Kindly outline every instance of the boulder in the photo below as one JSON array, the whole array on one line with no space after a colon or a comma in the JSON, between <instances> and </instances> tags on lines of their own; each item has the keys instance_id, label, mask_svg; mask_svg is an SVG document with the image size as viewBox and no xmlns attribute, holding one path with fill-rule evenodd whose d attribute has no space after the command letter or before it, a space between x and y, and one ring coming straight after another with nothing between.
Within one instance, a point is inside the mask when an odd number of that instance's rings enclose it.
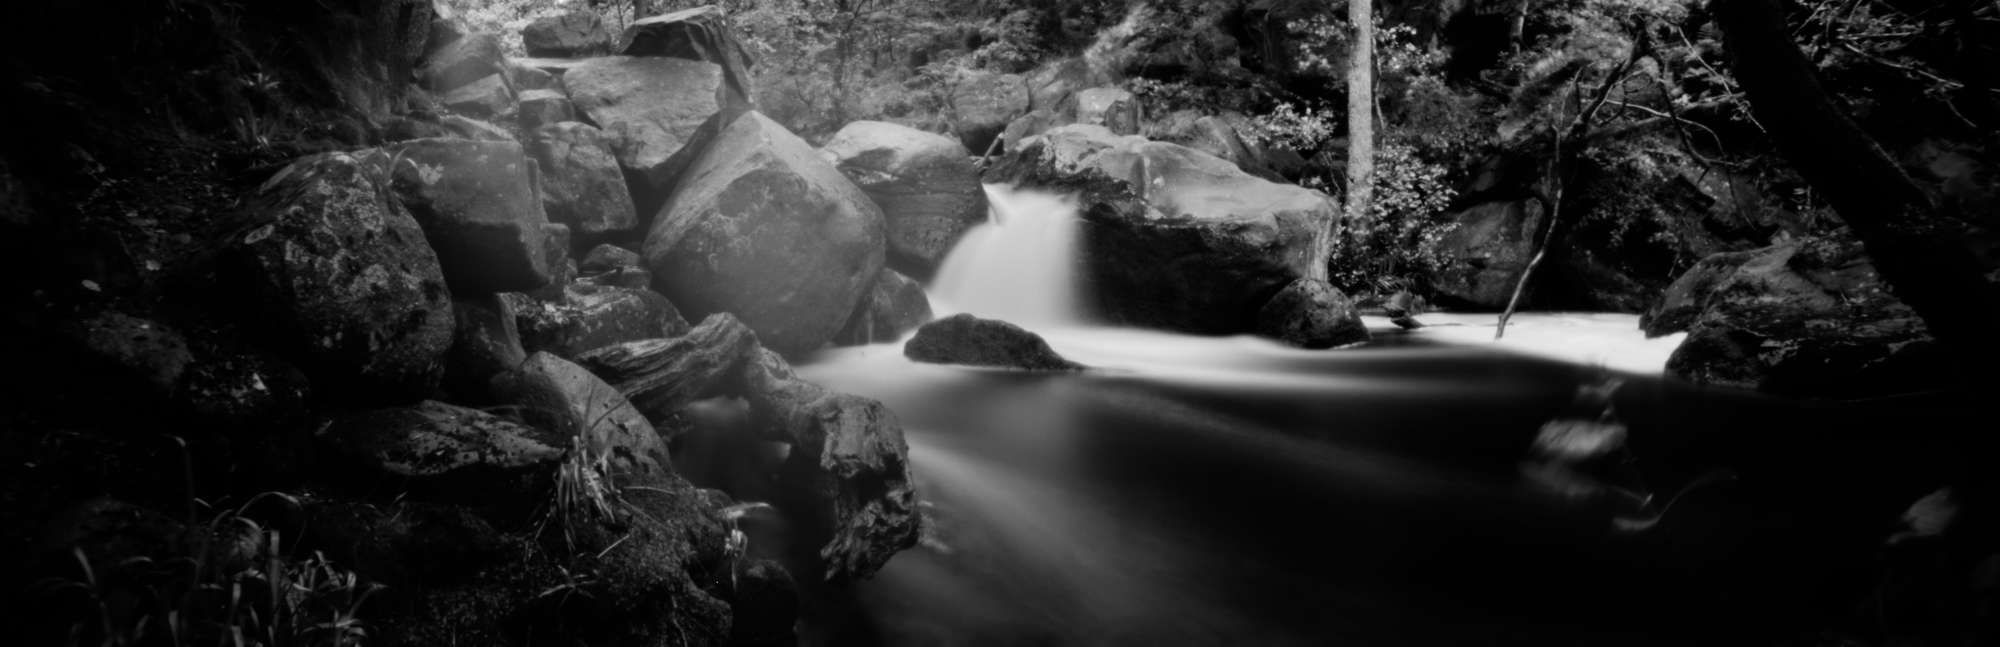
<instances>
[{"instance_id":1,"label":"boulder","mask_svg":"<svg viewBox=\"0 0 2000 647\"><path fill-rule=\"evenodd\" d=\"M1101 87L1084 90L1075 94L1074 117L1073 123L1104 126L1117 135L1137 135L1143 121L1138 100L1129 92L1120 88Z\"/></svg>"},{"instance_id":2,"label":"boulder","mask_svg":"<svg viewBox=\"0 0 2000 647\"><path fill-rule=\"evenodd\" d=\"M1088 62L1081 58L1071 57L1044 64L1027 74L1025 80L1030 93L1030 101L1032 110L1053 113L1063 110L1072 100L1077 93L1087 88L1095 87L1111 81L1107 76L1093 69Z\"/></svg>"},{"instance_id":3,"label":"boulder","mask_svg":"<svg viewBox=\"0 0 2000 647\"><path fill-rule=\"evenodd\" d=\"M1077 193L1079 198L1085 273L1095 290L1095 310L1114 322L1204 334L1237 334L1254 330L1258 314L1271 297L1297 279L1310 276L1316 233L1340 213L1338 202L1320 192L1252 177L1225 160L1181 146L1114 134L1100 126L1071 125L1053 130L999 161L987 174L988 181Z\"/></svg>"},{"instance_id":4,"label":"boulder","mask_svg":"<svg viewBox=\"0 0 2000 647\"><path fill-rule=\"evenodd\" d=\"M87 388L109 394L136 415L159 421L154 415L163 413L182 428L220 434L238 445L234 459L248 461L282 458L274 455L253 456L255 450L286 450L295 438L287 433L305 422L310 390L304 376L286 362L207 329L185 331L154 320L106 310L60 327L61 342L72 352L61 355L59 370L75 374ZM198 436L189 436L190 441L208 440Z\"/></svg>"},{"instance_id":5,"label":"boulder","mask_svg":"<svg viewBox=\"0 0 2000 647\"><path fill-rule=\"evenodd\" d=\"M618 53L629 56L671 57L717 64L722 67L728 83L738 97L754 97L750 70L755 64L748 50L737 37L725 12L718 5L705 5L635 21L626 28L619 40Z\"/></svg>"},{"instance_id":6,"label":"boulder","mask_svg":"<svg viewBox=\"0 0 2000 647\"><path fill-rule=\"evenodd\" d=\"M456 297L453 302L456 325L453 344L447 359L445 382L450 391L462 398L474 401L487 400L487 387L493 376L515 369L526 357L512 310L505 299L498 295L487 294Z\"/></svg>"},{"instance_id":7,"label":"boulder","mask_svg":"<svg viewBox=\"0 0 2000 647\"><path fill-rule=\"evenodd\" d=\"M1539 201L1482 202L1452 216L1453 226L1438 243L1440 255L1452 260L1432 278L1432 285L1441 302L1460 307L1497 310L1506 306L1521 275L1532 258L1543 234L1545 218Z\"/></svg>"},{"instance_id":8,"label":"boulder","mask_svg":"<svg viewBox=\"0 0 2000 647\"><path fill-rule=\"evenodd\" d=\"M1023 141L1043 134L1050 130L1067 124L1065 119L1053 111L1037 109L1010 122L1001 134L1002 143L1000 148L1004 152L1011 152L1019 150Z\"/></svg>"},{"instance_id":9,"label":"boulder","mask_svg":"<svg viewBox=\"0 0 2000 647\"><path fill-rule=\"evenodd\" d=\"M722 66L677 58L612 56L587 60L564 73L563 80L577 109L604 132L605 140L623 170L641 213L651 216L672 190L681 171L703 151L688 145L707 121L723 112L731 112L748 103L728 87Z\"/></svg>"},{"instance_id":10,"label":"boulder","mask_svg":"<svg viewBox=\"0 0 2000 647\"><path fill-rule=\"evenodd\" d=\"M921 284L893 270L885 268L878 276L869 292L841 332L835 337L838 343L849 345L896 341L905 333L931 320L932 312L927 296Z\"/></svg>"},{"instance_id":11,"label":"boulder","mask_svg":"<svg viewBox=\"0 0 2000 647\"><path fill-rule=\"evenodd\" d=\"M643 250L658 287L693 317L728 311L748 325L765 345L788 355L813 350L829 340L841 327L884 263L886 233L882 215L872 200L801 139L758 112L746 112L719 132L713 146L689 168L673 197L652 224Z\"/></svg>"},{"instance_id":12,"label":"boulder","mask_svg":"<svg viewBox=\"0 0 2000 647\"><path fill-rule=\"evenodd\" d=\"M514 136L506 130L492 123L459 115L446 115L438 119L439 126L445 130L448 135L470 140L481 141L512 142L516 141ZM420 137L398 138L402 140L420 139Z\"/></svg>"},{"instance_id":13,"label":"boulder","mask_svg":"<svg viewBox=\"0 0 2000 647\"><path fill-rule=\"evenodd\" d=\"M637 289L649 289L651 285L651 274L643 265L643 258L636 253L626 249L606 244L593 248L581 263L579 281L587 284L615 286Z\"/></svg>"},{"instance_id":14,"label":"boulder","mask_svg":"<svg viewBox=\"0 0 2000 647\"><path fill-rule=\"evenodd\" d=\"M489 33L473 33L453 40L434 51L418 74L431 92L446 93L482 79L506 72L504 50L499 36Z\"/></svg>"},{"instance_id":15,"label":"boulder","mask_svg":"<svg viewBox=\"0 0 2000 647\"><path fill-rule=\"evenodd\" d=\"M1667 373L1697 383L1737 387L1796 397L1857 398L1890 395L1943 387L1968 370L1934 340L1919 316L1888 291L1858 243L1843 237L1788 242L1746 254L1727 254L1705 261L1671 288L1649 332L1671 333L1684 318L1675 312L1698 311L1686 325L1688 336L1668 359Z\"/></svg>"},{"instance_id":16,"label":"boulder","mask_svg":"<svg viewBox=\"0 0 2000 647\"><path fill-rule=\"evenodd\" d=\"M573 9L560 14L535 19L520 31L524 48L529 57L577 58L608 54L613 50L615 36L596 11L581 9Z\"/></svg>"},{"instance_id":17,"label":"boulder","mask_svg":"<svg viewBox=\"0 0 2000 647\"><path fill-rule=\"evenodd\" d=\"M859 121L842 128L821 148L824 154L880 207L887 225L889 262L924 276L933 271L964 232L987 219L987 199L967 150L955 139L886 122Z\"/></svg>"},{"instance_id":18,"label":"boulder","mask_svg":"<svg viewBox=\"0 0 2000 647\"><path fill-rule=\"evenodd\" d=\"M453 332L451 297L442 269L418 222L392 193L382 165L352 154L330 153L304 158L282 169L248 197L247 223L222 244L228 283L241 290L251 315L280 347L294 354L317 383L337 389L417 397L436 388Z\"/></svg>"},{"instance_id":19,"label":"boulder","mask_svg":"<svg viewBox=\"0 0 2000 647\"><path fill-rule=\"evenodd\" d=\"M963 313L923 324L904 346L904 355L912 360L921 362L1047 371L1076 371L1086 367L1059 356L1039 335L1007 322L981 318Z\"/></svg>"},{"instance_id":20,"label":"boulder","mask_svg":"<svg viewBox=\"0 0 2000 647\"><path fill-rule=\"evenodd\" d=\"M1717 253L1702 259L1675 281L1641 317L1640 327L1649 339L1688 330L1707 309L1709 297L1730 279L1748 262L1769 252L1769 248L1745 251Z\"/></svg>"},{"instance_id":21,"label":"boulder","mask_svg":"<svg viewBox=\"0 0 2000 647\"><path fill-rule=\"evenodd\" d=\"M558 90L539 89L522 91L518 100L517 120L523 130L532 130L548 125L575 121L575 113L573 104L564 93Z\"/></svg>"},{"instance_id":22,"label":"boulder","mask_svg":"<svg viewBox=\"0 0 2000 647\"><path fill-rule=\"evenodd\" d=\"M1201 115L1188 111L1177 111L1167 120L1154 128L1154 138L1183 145L1229 161L1245 172L1271 181L1282 181L1280 176L1271 170L1265 162L1263 149L1246 138L1242 133L1247 126L1240 114L1228 113L1221 115Z\"/></svg>"},{"instance_id":23,"label":"boulder","mask_svg":"<svg viewBox=\"0 0 2000 647\"><path fill-rule=\"evenodd\" d=\"M477 117L491 117L509 112L514 106L514 96L505 79L498 73L460 86L445 93L440 101L444 106L456 112Z\"/></svg>"},{"instance_id":24,"label":"boulder","mask_svg":"<svg viewBox=\"0 0 2000 647\"><path fill-rule=\"evenodd\" d=\"M579 274L576 262L570 256L572 234L568 226L558 223L548 223L543 226L543 258L550 271L550 282L541 288L525 293L539 301L560 303L566 300L566 291L576 280Z\"/></svg>"},{"instance_id":25,"label":"boulder","mask_svg":"<svg viewBox=\"0 0 2000 647\"><path fill-rule=\"evenodd\" d=\"M317 440L338 463L328 466L338 471L336 478L351 480L358 486L373 488L375 479L387 478L422 500L474 504L520 505L540 498L551 474L570 446L568 438L481 411L429 400L414 405L361 412L338 417L317 432Z\"/></svg>"},{"instance_id":26,"label":"boulder","mask_svg":"<svg viewBox=\"0 0 2000 647\"><path fill-rule=\"evenodd\" d=\"M1319 349L1369 341L1370 335L1355 306L1342 292L1322 280L1303 278L1293 282L1271 298L1257 314L1256 334L1302 348Z\"/></svg>"},{"instance_id":27,"label":"boulder","mask_svg":"<svg viewBox=\"0 0 2000 647\"><path fill-rule=\"evenodd\" d=\"M908 447L897 417L884 404L871 399L834 392L792 377L790 369L777 356L765 355L745 365L743 380L752 412L794 446L781 475L781 507L797 515L806 540L820 545L817 555L823 564L822 577L831 582L869 577L882 567L894 554L917 543L920 524L916 498L908 468Z\"/></svg>"},{"instance_id":28,"label":"boulder","mask_svg":"<svg viewBox=\"0 0 2000 647\"><path fill-rule=\"evenodd\" d=\"M647 290L591 285L569 285L564 287L561 300L544 301L521 295L508 295L525 350L529 352L546 351L561 357L576 358L591 350L631 341L669 337L685 332L689 328L675 305L662 296Z\"/></svg>"},{"instance_id":29,"label":"boulder","mask_svg":"<svg viewBox=\"0 0 2000 647\"><path fill-rule=\"evenodd\" d=\"M1002 74L986 71L974 71L953 87L949 98L955 133L968 150L982 154L1012 121L1030 112L1031 97L1025 80L1019 74Z\"/></svg>"},{"instance_id":30,"label":"boulder","mask_svg":"<svg viewBox=\"0 0 2000 647\"><path fill-rule=\"evenodd\" d=\"M531 90L550 90L562 92L559 77L554 73L540 67L529 65L517 60L510 59L506 65L506 76L513 88L523 94Z\"/></svg>"},{"instance_id":31,"label":"boulder","mask_svg":"<svg viewBox=\"0 0 2000 647\"><path fill-rule=\"evenodd\" d=\"M582 355L577 362L614 385L626 397L655 418L665 418L678 412L684 405L709 395L729 376L735 375L746 360L758 350L757 337L735 317L723 313L712 315L684 334L668 338L640 340L603 347Z\"/></svg>"},{"instance_id":32,"label":"boulder","mask_svg":"<svg viewBox=\"0 0 2000 647\"><path fill-rule=\"evenodd\" d=\"M550 282L549 271L543 254L545 213L535 193L531 164L518 143L439 139L425 139L393 144L382 149L390 155L395 191L422 227L425 237L436 252L452 289L470 294L539 289Z\"/></svg>"},{"instance_id":33,"label":"boulder","mask_svg":"<svg viewBox=\"0 0 2000 647\"><path fill-rule=\"evenodd\" d=\"M566 225L586 240L633 230L638 226L638 217L623 175L601 131L589 125L575 122L547 124L536 130L528 148L542 171L542 198L548 220Z\"/></svg>"},{"instance_id":34,"label":"boulder","mask_svg":"<svg viewBox=\"0 0 2000 647\"><path fill-rule=\"evenodd\" d=\"M616 389L582 367L546 352L535 352L514 371L496 377L492 387L501 400L519 407L522 417L537 428L562 438L579 439L578 446L592 460L607 460L613 475L662 476L673 474L668 447L647 419Z\"/></svg>"}]
</instances>

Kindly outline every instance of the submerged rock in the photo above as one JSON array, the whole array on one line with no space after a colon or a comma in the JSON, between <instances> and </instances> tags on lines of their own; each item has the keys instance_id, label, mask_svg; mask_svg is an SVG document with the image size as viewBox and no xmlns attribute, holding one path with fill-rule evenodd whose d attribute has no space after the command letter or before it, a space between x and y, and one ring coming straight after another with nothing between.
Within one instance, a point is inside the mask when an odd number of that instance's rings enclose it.
<instances>
[{"instance_id":1,"label":"submerged rock","mask_svg":"<svg viewBox=\"0 0 2000 647\"><path fill-rule=\"evenodd\" d=\"M935 269L958 239L968 230L986 220L988 204L977 170L970 161L970 154L956 139L887 122L861 121L842 127L821 151L880 208L886 221L890 262L923 275Z\"/></svg>"},{"instance_id":2,"label":"submerged rock","mask_svg":"<svg viewBox=\"0 0 2000 647\"><path fill-rule=\"evenodd\" d=\"M790 355L819 348L841 328L885 262L885 225L877 205L801 139L758 112L746 112L722 129L708 151L689 170L671 200L655 219L643 249L658 288L693 317L729 311L755 332L764 345Z\"/></svg>"},{"instance_id":3,"label":"submerged rock","mask_svg":"<svg viewBox=\"0 0 2000 647\"><path fill-rule=\"evenodd\" d=\"M1256 332L1260 335L1303 348L1318 349L1368 341L1370 335L1353 303L1338 289L1318 279L1298 279L1270 299L1258 313Z\"/></svg>"},{"instance_id":4,"label":"submerged rock","mask_svg":"<svg viewBox=\"0 0 2000 647\"><path fill-rule=\"evenodd\" d=\"M905 357L922 362L1039 370L1066 371L1080 370L1086 367L1061 357L1038 335L1007 322L980 318L962 313L923 325L904 347Z\"/></svg>"},{"instance_id":5,"label":"submerged rock","mask_svg":"<svg viewBox=\"0 0 2000 647\"><path fill-rule=\"evenodd\" d=\"M1252 177L1225 160L1181 146L1115 135L1101 126L1062 126L1024 144L1022 150L1003 158L987 175L988 181L1079 193L1086 277L1096 288L1096 311L1115 322L1203 334L1235 334L1254 331L1259 313L1272 296L1296 280L1313 275L1311 266L1317 232L1340 213L1336 201L1322 193Z\"/></svg>"}]
</instances>

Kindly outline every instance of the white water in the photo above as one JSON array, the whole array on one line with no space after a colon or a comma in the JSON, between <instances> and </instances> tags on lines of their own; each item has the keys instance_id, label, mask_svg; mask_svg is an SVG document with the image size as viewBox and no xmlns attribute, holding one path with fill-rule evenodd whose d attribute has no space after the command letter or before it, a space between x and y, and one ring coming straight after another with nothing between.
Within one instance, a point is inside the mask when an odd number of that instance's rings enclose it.
<instances>
[{"instance_id":1,"label":"white water","mask_svg":"<svg viewBox=\"0 0 2000 647\"><path fill-rule=\"evenodd\" d=\"M1074 201L1061 195L989 185L985 187L991 206L989 221L968 231L943 263L929 291L934 311L943 314L962 312L1024 325L1071 325L1079 322L1076 283L1077 208Z\"/></svg>"}]
</instances>

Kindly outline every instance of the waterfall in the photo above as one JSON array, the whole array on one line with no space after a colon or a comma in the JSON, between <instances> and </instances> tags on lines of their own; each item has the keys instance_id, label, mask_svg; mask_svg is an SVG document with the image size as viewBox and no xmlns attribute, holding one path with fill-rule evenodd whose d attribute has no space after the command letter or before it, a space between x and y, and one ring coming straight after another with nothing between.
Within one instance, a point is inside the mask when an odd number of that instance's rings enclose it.
<instances>
[{"instance_id":1,"label":"waterfall","mask_svg":"<svg viewBox=\"0 0 2000 647\"><path fill-rule=\"evenodd\" d=\"M1076 263L1078 209L1074 199L1059 194L993 185L984 187L991 206L988 221L969 230L947 256L929 290L934 309L942 314L960 312L1022 324L1060 325L1080 323Z\"/></svg>"}]
</instances>

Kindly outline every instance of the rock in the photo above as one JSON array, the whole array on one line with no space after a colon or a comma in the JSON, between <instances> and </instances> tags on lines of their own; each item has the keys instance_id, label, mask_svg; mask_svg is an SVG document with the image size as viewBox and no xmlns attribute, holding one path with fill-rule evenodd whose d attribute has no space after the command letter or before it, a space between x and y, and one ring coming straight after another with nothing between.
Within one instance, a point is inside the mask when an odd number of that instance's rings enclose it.
<instances>
[{"instance_id":1,"label":"rock","mask_svg":"<svg viewBox=\"0 0 2000 647\"><path fill-rule=\"evenodd\" d=\"M512 311L504 298L491 294L456 297L453 302L456 324L454 339L446 364L445 383L451 392L472 401L487 401L487 388L493 376L516 369L526 357Z\"/></svg>"},{"instance_id":2,"label":"rock","mask_svg":"<svg viewBox=\"0 0 2000 647\"><path fill-rule=\"evenodd\" d=\"M612 271L629 267L636 268L643 265L644 259L639 253L619 246L608 244L599 244L587 252L579 267L581 271L587 274L593 274Z\"/></svg>"},{"instance_id":3,"label":"rock","mask_svg":"<svg viewBox=\"0 0 2000 647\"><path fill-rule=\"evenodd\" d=\"M675 58L614 56L587 60L566 72L563 80L577 109L603 130L605 141L625 172L640 212L651 216L670 193L683 169L703 152L688 145L707 121L721 113L732 112L748 103L726 85L724 69L718 65Z\"/></svg>"},{"instance_id":4,"label":"rock","mask_svg":"<svg viewBox=\"0 0 2000 647\"><path fill-rule=\"evenodd\" d=\"M663 418L672 415L685 405L708 395L729 376L736 374L745 361L758 350L757 337L740 321L725 312L708 317L685 334L668 338L633 341L599 348L578 358L578 363L617 387L618 391L654 418Z\"/></svg>"},{"instance_id":5,"label":"rock","mask_svg":"<svg viewBox=\"0 0 2000 647\"><path fill-rule=\"evenodd\" d=\"M886 245L883 217L873 202L802 140L758 112L746 112L721 131L707 153L697 160L653 223L643 249L658 287L693 317L729 311L756 332L763 345L793 355L818 348L837 332L883 265Z\"/></svg>"},{"instance_id":6,"label":"rock","mask_svg":"<svg viewBox=\"0 0 2000 647\"><path fill-rule=\"evenodd\" d=\"M646 290L588 285L570 285L565 287L560 301L542 301L522 296L508 296L524 346L527 352L546 351L564 358L576 358L592 350L631 341L669 337L686 332L687 324L675 306L663 296Z\"/></svg>"},{"instance_id":7,"label":"rock","mask_svg":"<svg viewBox=\"0 0 2000 647\"><path fill-rule=\"evenodd\" d=\"M566 300L566 291L576 280L579 274L576 263L570 256L572 234L568 226L558 223L551 223L543 225L543 258L551 273L549 285L525 293L539 301L560 303Z\"/></svg>"},{"instance_id":8,"label":"rock","mask_svg":"<svg viewBox=\"0 0 2000 647\"><path fill-rule=\"evenodd\" d=\"M1086 367L1059 356L1039 335L1004 321L979 318L969 314L962 313L924 324L904 346L904 356L920 362L1049 371L1076 371Z\"/></svg>"},{"instance_id":9,"label":"rock","mask_svg":"<svg viewBox=\"0 0 2000 647\"><path fill-rule=\"evenodd\" d=\"M547 73L560 82L568 71L583 64L592 59L586 58L533 58L511 59L513 64Z\"/></svg>"},{"instance_id":10,"label":"rock","mask_svg":"<svg viewBox=\"0 0 2000 647\"><path fill-rule=\"evenodd\" d=\"M1157 131L1155 138L1184 145L1231 162L1244 172L1272 181L1283 180L1264 163L1262 148L1254 145L1242 134L1242 124L1236 123L1242 116L1232 113L1221 115L1198 115L1188 111L1180 111L1173 114L1164 124L1154 127Z\"/></svg>"},{"instance_id":11,"label":"rock","mask_svg":"<svg viewBox=\"0 0 2000 647\"><path fill-rule=\"evenodd\" d=\"M566 95L557 90L526 90L519 95L517 116L518 122L524 130L534 130L542 126L575 121L575 113L573 105Z\"/></svg>"},{"instance_id":12,"label":"rock","mask_svg":"<svg viewBox=\"0 0 2000 647\"><path fill-rule=\"evenodd\" d=\"M477 81L505 72L504 49L498 36L490 33L473 33L454 40L434 51L418 74L430 91L446 93Z\"/></svg>"},{"instance_id":13,"label":"rock","mask_svg":"<svg viewBox=\"0 0 2000 647\"><path fill-rule=\"evenodd\" d=\"M952 110L954 131L968 150L982 154L1012 121L1030 111L1031 98L1025 81L1019 74L1000 74L977 70L952 88L950 99Z\"/></svg>"},{"instance_id":14,"label":"rock","mask_svg":"<svg viewBox=\"0 0 2000 647\"><path fill-rule=\"evenodd\" d=\"M574 122L548 124L536 130L529 148L542 170L542 196L548 219L567 225L587 239L631 231L638 226L638 217L624 177L601 132L593 126Z\"/></svg>"},{"instance_id":15,"label":"rock","mask_svg":"<svg viewBox=\"0 0 2000 647\"><path fill-rule=\"evenodd\" d=\"M1717 253L1699 261L1669 287L1659 299L1641 318L1640 326L1649 339L1688 330L1708 307L1708 299L1746 263L1769 252L1769 248L1756 250Z\"/></svg>"},{"instance_id":16,"label":"rock","mask_svg":"<svg viewBox=\"0 0 2000 647\"><path fill-rule=\"evenodd\" d=\"M621 35L617 52L629 56L672 57L721 65L730 86L738 97L754 97L750 70L755 64L748 50L737 37L723 9L716 5L706 5L639 20L630 24Z\"/></svg>"},{"instance_id":17,"label":"rock","mask_svg":"<svg viewBox=\"0 0 2000 647\"><path fill-rule=\"evenodd\" d=\"M1318 349L1368 341L1370 336L1353 303L1336 288L1321 280L1301 278L1293 282L1271 298L1258 313L1256 333L1301 348Z\"/></svg>"},{"instance_id":18,"label":"rock","mask_svg":"<svg viewBox=\"0 0 2000 647\"><path fill-rule=\"evenodd\" d=\"M329 561L360 575L363 580L397 587L450 584L464 581L482 569L503 562L507 556L501 533L486 521L462 507L407 501L385 505L329 499L307 499L300 504L298 527L281 529L283 539L297 538L299 550L322 552Z\"/></svg>"},{"instance_id":19,"label":"rock","mask_svg":"<svg viewBox=\"0 0 2000 647\"><path fill-rule=\"evenodd\" d=\"M1065 119L1050 111L1038 109L1020 117L1009 123L1002 133L1001 149L1005 152L1018 151L1025 140L1044 134L1048 131L1066 124Z\"/></svg>"},{"instance_id":20,"label":"rock","mask_svg":"<svg viewBox=\"0 0 2000 647\"><path fill-rule=\"evenodd\" d=\"M1078 193L1082 224L1084 270L1096 288L1096 311L1115 322L1204 334L1237 334L1254 330L1257 316L1270 297L1295 280L1310 276L1316 233L1340 213L1338 202L1319 192L1251 177L1226 161L1182 146L1114 135L1102 127L1075 125L1055 129L999 161L987 174L987 181Z\"/></svg>"},{"instance_id":21,"label":"rock","mask_svg":"<svg viewBox=\"0 0 2000 647\"><path fill-rule=\"evenodd\" d=\"M1542 236L1545 216L1538 201L1483 202L1453 216L1454 226L1444 235L1438 246L1441 255L1452 260L1431 279L1441 301L1461 307L1497 310L1506 306L1521 275L1532 258Z\"/></svg>"},{"instance_id":22,"label":"rock","mask_svg":"<svg viewBox=\"0 0 2000 647\"><path fill-rule=\"evenodd\" d=\"M511 133L491 123L458 115L447 115L440 118L437 123L451 135L469 140L482 141L511 142L516 141ZM408 139L422 139L413 137Z\"/></svg>"},{"instance_id":23,"label":"rock","mask_svg":"<svg viewBox=\"0 0 2000 647\"><path fill-rule=\"evenodd\" d=\"M454 290L470 294L539 289L550 282L549 269L543 254L543 227L547 222L540 200L535 196L531 165L518 143L445 139L428 139L397 143L384 148L393 161L394 189L423 228L424 236L435 251Z\"/></svg>"},{"instance_id":24,"label":"rock","mask_svg":"<svg viewBox=\"0 0 2000 647\"><path fill-rule=\"evenodd\" d=\"M1025 79L1029 89L1032 110L1053 114L1068 105L1079 91L1108 83L1112 79L1093 69L1085 59L1072 57L1047 63L1028 73Z\"/></svg>"},{"instance_id":25,"label":"rock","mask_svg":"<svg viewBox=\"0 0 2000 647\"><path fill-rule=\"evenodd\" d=\"M879 401L830 391L792 377L781 359L768 355L746 365L744 381L752 411L794 444L780 482L785 494L780 507L798 513L808 541L819 541L824 580L839 581L869 577L883 566L894 554L917 543L919 524L916 498L908 470L908 447L896 416Z\"/></svg>"},{"instance_id":26,"label":"rock","mask_svg":"<svg viewBox=\"0 0 2000 647\"><path fill-rule=\"evenodd\" d=\"M934 270L963 232L986 220L988 207L977 169L971 164L969 152L955 139L886 122L860 121L844 126L822 149L841 172L858 186L881 208L887 227L890 262L924 275Z\"/></svg>"},{"instance_id":27,"label":"rock","mask_svg":"<svg viewBox=\"0 0 2000 647\"><path fill-rule=\"evenodd\" d=\"M518 60L510 60L506 64L506 76L513 88L523 95L532 90L551 90L561 94L562 90L559 78L556 74L542 68L525 64Z\"/></svg>"},{"instance_id":28,"label":"rock","mask_svg":"<svg viewBox=\"0 0 2000 647\"><path fill-rule=\"evenodd\" d=\"M441 125L438 121L399 116L391 116L383 122L382 142L395 142L426 138L451 136L455 134Z\"/></svg>"},{"instance_id":29,"label":"rock","mask_svg":"<svg viewBox=\"0 0 2000 647\"><path fill-rule=\"evenodd\" d=\"M1100 87L1084 90L1075 94L1075 117L1073 123L1104 126L1117 135L1137 135L1143 122L1139 102L1130 92L1117 88Z\"/></svg>"},{"instance_id":30,"label":"rock","mask_svg":"<svg viewBox=\"0 0 2000 647\"><path fill-rule=\"evenodd\" d=\"M928 299L921 284L886 267L877 278L868 294L844 328L836 337L838 344L851 345L896 341L905 333L931 320L932 313Z\"/></svg>"},{"instance_id":31,"label":"rock","mask_svg":"<svg viewBox=\"0 0 2000 647\"><path fill-rule=\"evenodd\" d=\"M296 438L287 432L297 430L305 420L310 391L304 376L284 361L207 330L184 331L153 320L107 310L62 327L63 341L73 352L63 356L61 370L79 375L90 389L106 392L136 415L160 421L156 413L171 417L165 422L188 430L216 434L235 445L233 459L243 461L280 460ZM189 434L189 440L207 440L199 434Z\"/></svg>"},{"instance_id":32,"label":"rock","mask_svg":"<svg viewBox=\"0 0 2000 647\"><path fill-rule=\"evenodd\" d=\"M428 400L415 405L369 411L341 416L318 431L318 440L339 462L331 467L340 479L351 479L358 487L379 488L374 479L389 478L396 486L405 487L420 500L474 504L529 506L543 494L557 463L561 462L570 444L568 438L474 409Z\"/></svg>"},{"instance_id":33,"label":"rock","mask_svg":"<svg viewBox=\"0 0 2000 647\"><path fill-rule=\"evenodd\" d=\"M1890 293L1856 241L1838 238L1788 242L1747 254L1721 257L1688 275L1669 292L1692 303L1663 303L1663 313L1698 307L1685 339L1668 360L1667 373L1693 382L1745 388L1794 397L1863 398L1942 388L1967 369L1934 340L1919 316ZM1719 281L1720 267L1741 256L1749 256ZM1667 331L1675 316L1656 324L1654 330ZM1712 282L1704 292L1698 284Z\"/></svg>"},{"instance_id":34,"label":"rock","mask_svg":"<svg viewBox=\"0 0 2000 647\"><path fill-rule=\"evenodd\" d=\"M541 17L531 22L521 30L524 51L531 57L577 58L608 54L613 50L615 36L595 10L575 9L557 15Z\"/></svg>"},{"instance_id":35,"label":"rock","mask_svg":"<svg viewBox=\"0 0 2000 647\"><path fill-rule=\"evenodd\" d=\"M578 446L588 452L587 457L607 459L613 475L663 476L672 474L672 462L665 442L642 413L616 389L582 367L546 352L535 352L515 371L495 377L493 388L502 400L520 407L523 417L537 428L560 437L582 439Z\"/></svg>"},{"instance_id":36,"label":"rock","mask_svg":"<svg viewBox=\"0 0 2000 647\"><path fill-rule=\"evenodd\" d=\"M247 224L222 244L230 275L223 280L241 290L261 330L269 331L279 346L295 354L315 382L334 390L409 396L426 394L437 386L452 337L451 295L437 258L418 223L392 193L379 165L350 154L332 153L303 158L280 171L248 198Z\"/></svg>"},{"instance_id":37,"label":"rock","mask_svg":"<svg viewBox=\"0 0 2000 647\"><path fill-rule=\"evenodd\" d=\"M495 74L461 86L446 93L442 98L443 105L456 112L477 117L490 117L508 112L514 107L514 97L505 80L500 75Z\"/></svg>"},{"instance_id":38,"label":"rock","mask_svg":"<svg viewBox=\"0 0 2000 647\"><path fill-rule=\"evenodd\" d=\"M733 578L733 589L730 602L733 617L730 644L748 646L768 645L774 646L794 644L795 638L793 628L798 621L801 596L799 586L782 566L773 560L757 559L738 569Z\"/></svg>"}]
</instances>

